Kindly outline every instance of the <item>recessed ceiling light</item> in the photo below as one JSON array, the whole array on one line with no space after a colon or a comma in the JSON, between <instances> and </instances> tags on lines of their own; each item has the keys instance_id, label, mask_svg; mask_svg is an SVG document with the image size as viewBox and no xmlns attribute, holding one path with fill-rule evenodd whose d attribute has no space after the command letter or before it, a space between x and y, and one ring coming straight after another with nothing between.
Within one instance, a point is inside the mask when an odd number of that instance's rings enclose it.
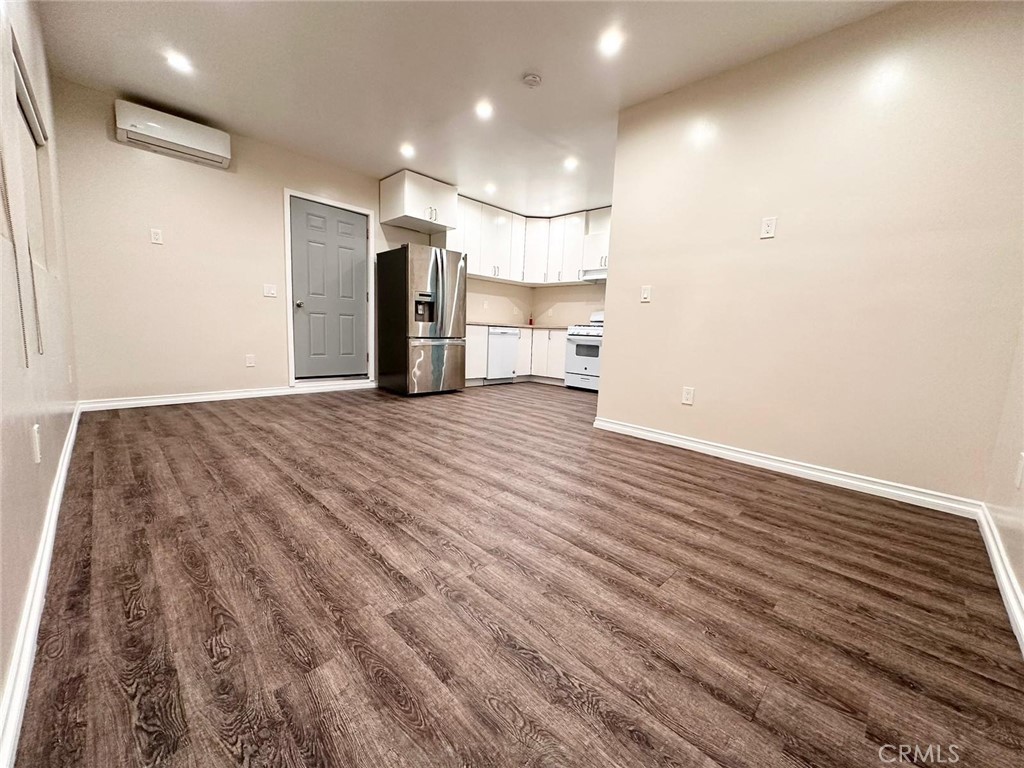
<instances>
[{"instance_id":1,"label":"recessed ceiling light","mask_svg":"<svg viewBox=\"0 0 1024 768\"><path fill-rule=\"evenodd\" d=\"M193 67L190 61L187 57L180 53L172 50L165 53L167 64L175 70L184 74L191 74L193 71Z\"/></svg>"},{"instance_id":2,"label":"recessed ceiling light","mask_svg":"<svg viewBox=\"0 0 1024 768\"><path fill-rule=\"evenodd\" d=\"M415 148L410 143L406 142L401 145L399 149L400 152L405 158L410 159L414 157L416 153Z\"/></svg>"},{"instance_id":3,"label":"recessed ceiling light","mask_svg":"<svg viewBox=\"0 0 1024 768\"><path fill-rule=\"evenodd\" d=\"M482 99L475 105L475 111L478 118L485 121L490 119L493 115L493 105L487 99Z\"/></svg>"},{"instance_id":4,"label":"recessed ceiling light","mask_svg":"<svg viewBox=\"0 0 1024 768\"><path fill-rule=\"evenodd\" d=\"M563 163L563 167L568 171L575 171L579 164L579 160L574 156L570 156L565 159Z\"/></svg>"},{"instance_id":5,"label":"recessed ceiling light","mask_svg":"<svg viewBox=\"0 0 1024 768\"><path fill-rule=\"evenodd\" d=\"M598 47L601 54L607 58L611 58L617 55L620 51L624 42L624 36L621 30L617 27L613 26L603 32L599 38Z\"/></svg>"},{"instance_id":6,"label":"recessed ceiling light","mask_svg":"<svg viewBox=\"0 0 1024 768\"><path fill-rule=\"evenodd\" d=\"M494 183L487 183L484 189L487 194L492 195L496 192L497 188Z\"/></svg>"}]
</instances>

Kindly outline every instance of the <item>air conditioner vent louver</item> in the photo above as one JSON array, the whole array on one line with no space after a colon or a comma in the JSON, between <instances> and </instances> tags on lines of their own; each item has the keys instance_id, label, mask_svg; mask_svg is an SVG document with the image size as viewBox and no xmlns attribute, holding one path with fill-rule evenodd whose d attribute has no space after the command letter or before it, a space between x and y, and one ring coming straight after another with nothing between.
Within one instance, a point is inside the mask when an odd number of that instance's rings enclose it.
<instances>
[{"instance_id":1,"label":"air conditioner vent louver","mask_svg":"<svg viewBox=\"0 0 1024 768\"><path fill-rule=\"evenodd\" d=\"M115 100L116 139L120 142L162 154L201 164L224 168L228 167L231 157L230 136L225 132L165 113L121 100Z\"/></svg>"}]
</instances>

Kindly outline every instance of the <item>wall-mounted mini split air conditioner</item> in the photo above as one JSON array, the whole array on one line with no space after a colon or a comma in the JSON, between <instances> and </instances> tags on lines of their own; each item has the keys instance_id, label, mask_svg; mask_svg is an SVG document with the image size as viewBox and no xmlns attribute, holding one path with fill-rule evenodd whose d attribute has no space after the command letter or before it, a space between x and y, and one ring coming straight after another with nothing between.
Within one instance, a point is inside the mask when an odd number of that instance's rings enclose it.
<instances>
[{"instance_id":1,"label":"wall-mounted mini split air conditioner","mask_svg":"<svg viewBox=\"0 0 1024 768\"><path fill-rule=\"evenodd\" d=\"M188 160L192 162L224 168L228 167L231 157L230 135L222 131L162 112L121 100L115 100L116 139L121 142L157 153Z\"/></svg>"}]
</instances>

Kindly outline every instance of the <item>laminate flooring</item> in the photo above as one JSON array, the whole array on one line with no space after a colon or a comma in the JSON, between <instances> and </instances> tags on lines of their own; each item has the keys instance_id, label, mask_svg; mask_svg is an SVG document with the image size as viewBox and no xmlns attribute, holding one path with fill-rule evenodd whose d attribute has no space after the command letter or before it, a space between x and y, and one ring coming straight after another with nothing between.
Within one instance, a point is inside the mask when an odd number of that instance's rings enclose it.
<instances>
[{"instance_id":1,"label":"laminate flooring","mask_svg":"<svg viewBox=\"0 0 1024 768\"><path fill-rule=\"evenodd\" d=\"M88 413L82 416L63 502L17 766L322 766L412 768L439 766L687 766L859 768L884 765L902 743L978 768L1020 768L1024 763L1024 662L1011 632L975 522L593 429L596 396L539 384L516 384L406 400L373 390Z\"/></svg>"}]
</instances>

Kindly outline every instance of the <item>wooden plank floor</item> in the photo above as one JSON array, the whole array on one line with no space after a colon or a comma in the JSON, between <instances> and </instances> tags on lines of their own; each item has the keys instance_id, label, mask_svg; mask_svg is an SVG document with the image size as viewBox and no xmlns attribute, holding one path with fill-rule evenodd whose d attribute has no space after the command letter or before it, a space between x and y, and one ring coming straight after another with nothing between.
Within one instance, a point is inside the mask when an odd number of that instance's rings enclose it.
<instances>
[{"instance_id":1,"label":"wooden plank floor","mask_svg":"<svg viewBox=\"0 0 1024 768\"><path fill-rule=\"evenodd\" d=\"M594 395L523 383L424 399L400 399L374 390L83 414L62 509L17 766L545 766L876 766L884 744L955 745L960 766L1024 766L1024 670L976 526L969 521L594 430Z\"/></svg>"}]
</instances>

